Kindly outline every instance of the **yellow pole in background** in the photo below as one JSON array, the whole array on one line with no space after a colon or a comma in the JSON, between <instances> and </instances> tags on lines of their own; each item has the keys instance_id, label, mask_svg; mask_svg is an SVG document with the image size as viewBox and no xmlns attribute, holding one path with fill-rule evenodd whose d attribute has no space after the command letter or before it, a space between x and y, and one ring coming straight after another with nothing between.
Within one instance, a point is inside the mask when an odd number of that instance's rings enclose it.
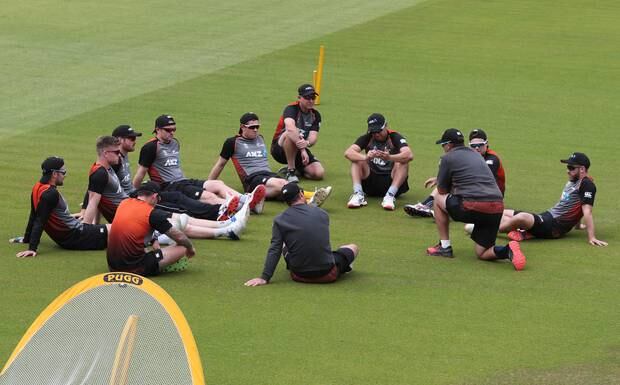
<instances>
[{"instance_id":1,"label":"yellow pole in background","mask_svg":"<svg viewBox=\"0 0 620 385\"><path fill-rule=\"evenodd\" d=\"M319 92L319 95L316 100L316 105L320 104L321 85L322 79L324 60L324 47L322 44L320 47L319 53L318 66L316 71L316 78L314 84L315 89L318 94Z\"/></svg>"}]
</instances>

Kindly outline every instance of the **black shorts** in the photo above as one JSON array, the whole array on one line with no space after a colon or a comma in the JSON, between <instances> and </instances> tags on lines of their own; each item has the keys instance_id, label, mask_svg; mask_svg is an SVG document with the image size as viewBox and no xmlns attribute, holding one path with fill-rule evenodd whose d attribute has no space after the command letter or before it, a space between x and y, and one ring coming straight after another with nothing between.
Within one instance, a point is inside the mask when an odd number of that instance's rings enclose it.
<instances>
[{"instance_id":1,"label":"black shorts","mask_svg":"<svg viewBox=\"0 0 620 385\"><path fill-rule=\"evenodd\" d=\"M471 239L480 246L487 248L494 247L502 216L503 210L503 202L499 201L490 202L474 201L464 201L461 197L450 194L446 200L446 209L452 219L461 222L475 224L474 229L471 235Z\"/></svg>"},{"instance_id":2,"label":"black shorts","mask_svg":"<svg viewBox=\"0 0 620 385\"><path fill-rule=\"evenodd\" d=\"M390 174L377 174L371 171L367 179L362 180L362 186L364 193L370 196L384 196L387 192L392 183L392 179ZM398 196L408 191L409 190L408 181L407 177L399 188L395 196Z\"/></svg>"},{"instance_id":3,"label":"black shorts","mask_svg":"<svg viewBox=\"0 0 620 385\"><path fill-rule=\"evenodd\" d=\"M272 143L271 148L271 154L276 161L282 164L287 164L286 154L283 148L277 143ZM307 165L303 164L301 156L301 152L298 151L296 155L295 166L298 171L303 174L303 170ZM309 148L305 148L309 157L309 161L308 164L314 163L319 161L312 153Z\"/></svg>"},{"instance_id":4,"label":"black shorts","mask_svg":"<svg viewBox=\"0 0 620 385\"><path fill-rule=\"evenodd\" d=\"M82 231L75 231L70 239L58 244L65 249L76 250L102 250L107 247L108 233L106 224L100 224L96 225L90 224L83 224Z\"/></svg>"},{"instance_id":5,"label":"black shorts","mask_svg":"<svg viewBox=\"0 0 620 385\"><path fill-rule=\"evenodd\" d=\"M195 218L211 220L217 220L220 206L206 203L195 200L178 191L162 191L160 194L161 200L156 207L165 211L176 213L184 213Z\"/></svg>"},{"instance_id":6,"label":"black shorts","mask_svg":"<svg viewBox=\"0 0 620 385\"><path fill-rule=\"evenodd\" d=\"M540 214L529 213L534 217L534 224L532 228L527 231L533 235L537 238L550 239L556 239L561 237L565 235L571 229L569 228L568 230L557 222L549 212L544 212ZM515 210L514 213L515 215L522 211Z\"/></svg>"},{"instance_id":7,"label":"black shorts","mask_svg":"<svg viewBox=\"0 0 620 385\"><path fill-rule=\"evenodd\" d=\"M162 191L178 191L193 199L198 200L201 196L203 192L203 187L206 180L188 179L183 179L181 180L162 184Z\"/></svg>"},{"instance_id":8,"label":"black shorts","mask_svg":"<svg viewBox=\"0 0 620 385\"><path fill-rule=\"evenodd\" d=\"M342 247L332 252L335 263L330 268L316 271L292 272L290 274L292 279L299 282L308 283L330 283L335 281L343 274L352 270L351 265L355 258L354 251L346 247Z\"/></svg>"},{"instance_id":9,"label":"black shorts","mask_svg":"<svg viewBox=\"0 0 620 385\"><path fill-rule=\"evenodd\" d=\"M259 171L261 172L256 172L247 176L242 182L245 192L251 192L259 185L265 185L269 179L273 178L277 178L284 179L280 177L275 173L270 171Z\"/></svg>"},{"instance_id":10,"label":"black shorts","mask_svg":"<svg viewBox=\"0 0 620 385\"><path fill-rule=\"evenodd\" d=\"M108 257L109 269L111 271L121 271L128 272L145 276L151 276L158 275L160 271L159 268L159 261L163 259L163 253L161 249L157 249L138 256L130 257L131 263L127 263L126 261L120 260L112 265L110 264L110 260Z\"/></svg>"}]
</instances>

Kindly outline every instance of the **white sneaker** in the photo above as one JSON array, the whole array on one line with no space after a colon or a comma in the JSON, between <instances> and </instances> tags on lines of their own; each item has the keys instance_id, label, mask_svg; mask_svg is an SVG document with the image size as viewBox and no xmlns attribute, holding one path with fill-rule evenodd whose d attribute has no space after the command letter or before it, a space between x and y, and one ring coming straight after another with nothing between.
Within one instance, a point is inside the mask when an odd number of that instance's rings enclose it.
<instances>
[{"instance_id":1,"label":"white sneaker","mask_svg":"<svg viewBox=\"0 0 620 385\"><path fill-rule=\"evenodd\" d=\"M239 240L241 234L244 230L247 224L249 218L250 212L250 200L247 200L245 203L234 216L229 219L230 225L226 227L227 233L228 238L235 240Z\"/></svg>"},{"instance_id":2,"label":"white sneaker","mask_svg":"<svg viewBox=\"0 0 620 385\"><path fill-rule=\"evenodd\" d=\"M358 208L362 206L366 206L367 202L363 193L353 193L350 198L347 205L348 208Z\"/></svg>"},{"instance_id":3,"label":"white sneaker","mask_svg":"<svg viewBox=\"0 0 620 385\"><path fill-rule=\"evenodd\" d=\"M324 202L329 196L331 194L332 188L331 186L329 186L325 187L315 188L315 192L307 204L317 207L321 206Z\"/></svg>"},{"instance_id":4,"label":"white sneaker","mask_svg":"<svg viewBox=\"0 0 620 385\"><path fill-rule=\"evenodd\" d=\"M472 224L469 223L464 225L464 230L466 233L471 235L474 229L474 226L476 225Z\"/></svg>"},{"instance_id":5,"label":"white sneaker","mask_svg":"<svg viewBox=\"0 0 620 385\"><path fill-rule=\"evenodd\" d=\"M381 204L384 209L387 210L393 211L395 208L395 197L391 195L387 194L388 195L385 195Z\"/></svg>"}]
</instances>

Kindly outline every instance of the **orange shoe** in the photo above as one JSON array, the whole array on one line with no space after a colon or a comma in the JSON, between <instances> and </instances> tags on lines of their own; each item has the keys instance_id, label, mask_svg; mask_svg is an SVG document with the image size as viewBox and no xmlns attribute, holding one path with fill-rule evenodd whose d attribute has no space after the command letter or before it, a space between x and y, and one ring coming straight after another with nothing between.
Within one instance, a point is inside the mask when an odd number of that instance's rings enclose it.
<instances>
[{"instance_id":1,"label":"orange shoe","mask_svg":"<svg viewBox=\"0 0 620 385\"><path fill-rule=\"evenodd\" d=\"M523 270L526 264L526 257L522 252L520 248L519 242L515 241L511 241L507 244L510 250L509 253L509 257L514 267L517 271Z\"/></svg>"},{"instance_id":2,"label":"orange shoe","mask_svg":"<svg viewBox=\"0 0 620 385\"><path fill-rule=\"evenodd\" d=\"M534 236L530 233L526 231L522 230L512 230L514 231L510 231L507 235L510 240L519 242L528 240L534 238Z\"/></svg>"},{"instance_id":3,"label":"orange shoe","mask_svg":"<svg viewBox=\"0 0 620 385\"><path fill-rule=\"evenodd\" d=\"M225 203L221 205L218 217L217 216L217 221L224 221L229 219L241 208L239 196L235 195L231 195Z\"/></svg>"},{"instance_id":4,"label":"orange shoe","mask_svg":"<svg viewBox=\"0 0 620 385\"><path fill-rule=\"evenodd\" d=\"M250 198L250 203L249 207L252 212L258 214L262 213L266 196L266 188L264 184L259 184L252 192Z\"/></svg>"}]
</instances>

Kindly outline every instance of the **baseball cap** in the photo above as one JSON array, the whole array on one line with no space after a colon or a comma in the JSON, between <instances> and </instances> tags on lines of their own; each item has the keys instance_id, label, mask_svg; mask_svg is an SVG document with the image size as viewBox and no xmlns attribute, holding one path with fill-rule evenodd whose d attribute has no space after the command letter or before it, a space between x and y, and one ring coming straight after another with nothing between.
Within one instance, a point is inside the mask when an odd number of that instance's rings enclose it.
<instances>
[{"instance_id":1,"label":"baseball cap","mask_svg":"<svg viewBox=\"0 0 620 385\"><path fill-rule=\"evenodd\" d=\"M302 84L298 89L298 93L301 97L302 96L319 95L311 84Z\"/></svg>"},{"instance_id":2,"label":"baseball cap","mask_svg":"<svg viewBox=\"0 0 620 385\"><path fill-rule=\"evenodd\" d=\"M61 170L64 165L64 159L59 157L54 156L46 158L42 163L41 166L42 172L45 176L45 174L50 174L54 171Z\"/></svg>"},{"instance_id":3,"label":"baseball cap","mask_svg":"<svg viewBox=\"0 0 620 385\"><path fill-rule=\"evenodd\" d=\"M588 157L583 153L579 152L574 152L567 159L559 160L563 163L565 163L571 165L575 165L584 166L587 170L590 166L590 161Z\"/></svg>"},{"instance_id":4,"label":"baseball cap","mask_svg":"<svg viewBox=\"0 0 620 385\"><path fill-rule=\"evenodd\" d=\"M259 117L253 112L248 112L244 114L243 114L240 119L240 123L245 125L246 124L250 121L255 120L259 120Z\"/></svg>"},{"instance_id":5,"label":"baseball cap","mask_svg":"<svg viewBox=\"0 0 620 385\"><path fill-rule=\"evenodd\" d=\"M441 139L436 141L436 144L446 144L450 143L457 144L461 143L460 144L464 143L464 139L463 135L460 130L459 130L455 128L450 128L445 130L441 138Z\"/></svg>"},{"instance_id":6,"label":"baseball cap","mask_svg":"<svg viewBox=\"0 0 620 385\"><path fill-rule=\"evenodd\" d=\"M378 113L374 113L369 116L367 120L368 126L368 132L370 133L374 133L382 131L385 127L386 123L385 117L381 114Z\"/></svg>"},{"instance_id":7,"label":"baseball cap","mask_svg":"<svg viewBox=\"0 0 620 385\"><path fill-rule=\"evenodd\" d=\"M477 138L480 139L487 141L487 134L481 129L473 129L469 134L469 139L470 141Z\"/></svg>"},{"instance_id":8,"label":"baseball cap","mask_svg":"<svg viewBox=\"0 0 620 385\"><path fill-rule=\"evenodd\" d=\"M163 114L165 115L161 115L156 119L155 123L155 127L157 128L161 128L172 125L176 125L176 123L174 119L171 115L167 115Z\"/></svg>"},{"instance_id":9,"label":"baseball cap","mask_svg":"<svg viewBox=\"0 0 620 385\"><path fill-rule=\"evenodd\" d=\"M125 138L130 137L137 137L142 136L142 133L134 131L132 127L128 125L119 125L118 127L113 130L112 136Z\"/></svg>"},{"instance_id":10,"label":"baseball cap","mask_svg":"<svg viewBox=\"0 0 620 385\"><path fill-rule=\"evenodd\" d=\"M301 189L298 184L299 183L291 182L283 186L281 190L281 194L285 202L289 203L295 199L299 194L301 190Z\"/></svg>"},{"instance_id":11,"label":"baseball cap","mask_svg":"<svg viewBox=\"0 0 620 385\"><path fill-rule=\"evenodd\" d=\"M144 193L151 193L147 195L161 192L160 191L160 188L158 184L152 181L146 181L148 182L143 182L139 187L130 194L130 196L135 198L136 197L141 194L144 195Z\"/></svg>"}]
</instances>

